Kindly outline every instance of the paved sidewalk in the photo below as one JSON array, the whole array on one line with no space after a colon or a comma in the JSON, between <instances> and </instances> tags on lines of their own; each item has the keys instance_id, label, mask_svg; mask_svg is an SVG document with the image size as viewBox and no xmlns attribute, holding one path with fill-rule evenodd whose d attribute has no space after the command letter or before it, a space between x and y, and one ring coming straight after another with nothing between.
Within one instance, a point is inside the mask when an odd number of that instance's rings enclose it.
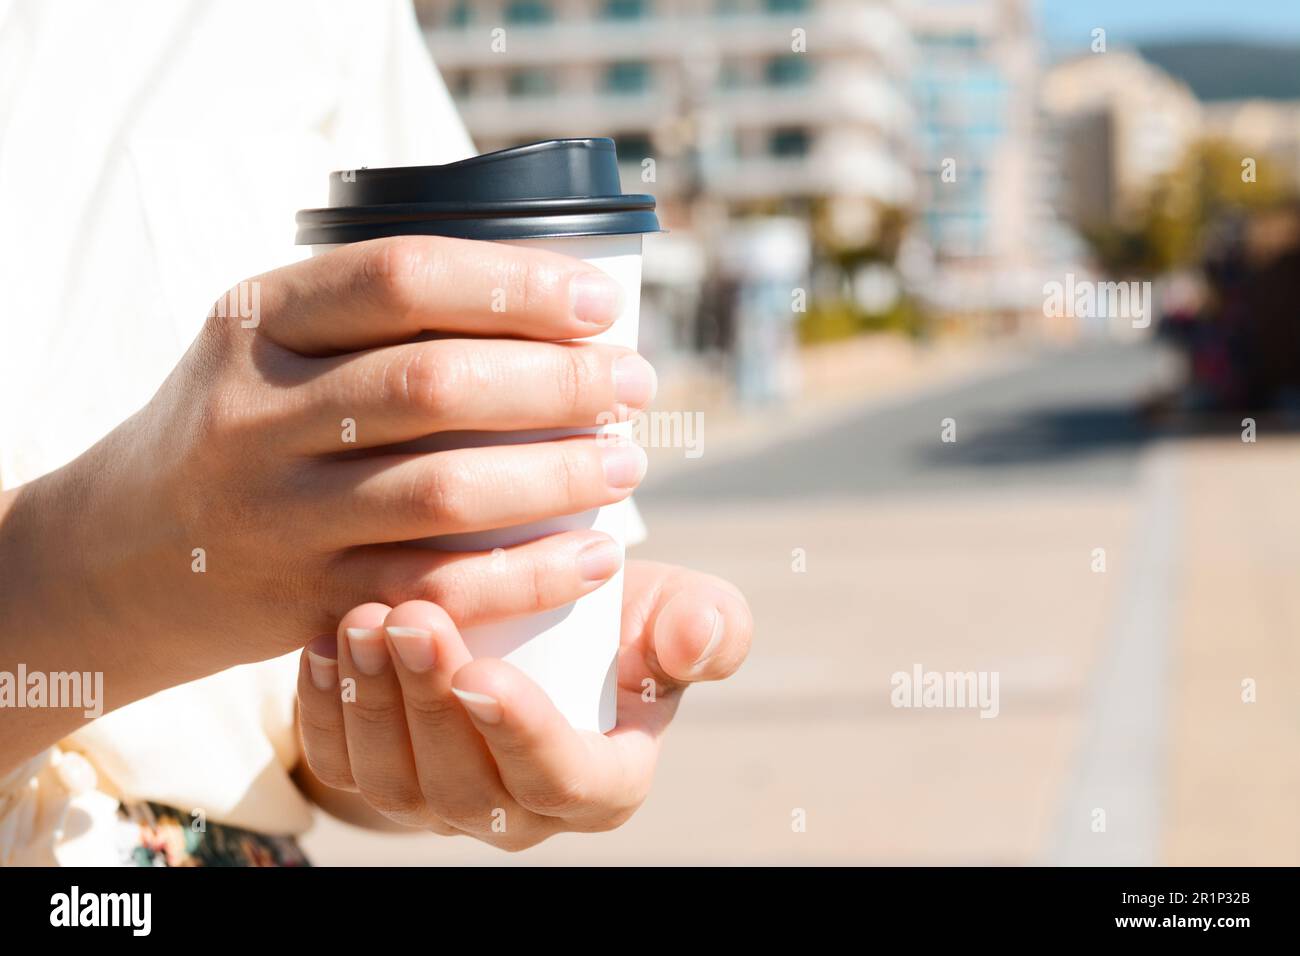
<instances>
[{"instance_id":1,"label":"paved sidewalk","mask_svg":"<svg viewBox=\"0 0 1300 956\"><path fill-rule=\"evenodd\" d=\"M325 862L488 863L1033 862L1053 824L1083 714L1085 682L1104 626L1114 578L1088 572L1088 553L1097 541L1122 539L1130 516L1124 502L1114 494L1065 498L849 503L764 509L760 521L746 506L657 514L646 558L680 559L730 577L749 595L760 627L752 658L740 674L726 684L692 689L670 735L651 800L624 829L599 836L564 836L513 857L461 840L366 835L327 820L307 842L316 860ZM1000 670L1001 713L995 720L980 719L977 713L900 710L890 707L890 674L918 663L933 670ZM790 551L799 546L808 552L808 572L792 572ZM791 832L792 812L807 811L807 833Z\"/></svg>"},{"instance_id":2,"label":"paved sidewalk","mask_svg":"<svg viewBox=\"0 0 1300 956\"><path fill-rule=\"evenodd\" d=\"M731 682L692 689L670 734L651 800L628 825L611 834L561 837L520 855L506 855L464 839L372 835L324 819L305 843L318 863L1037 863L1041 861L1300 864L1300 438L1266 435L1250 446L1230 432L1217 439L1158 442L1119 414L1146 373L1138 363L1111 381L1100 377L1135 357L1101 353L1046 362L903 407L845 417L836 442L807 442L797 449L818 494L689 495L690 479L670 479L677 492L645 496L653 534L638 556L684 562L734 580L750 597L760 627L750 662ZM890 676L918 665L928 671L985 671L999 674L999 716L982 720L974 709L899 709L890 705ZM918 450L948 407L961 419L967 457L935 459ZM733 461L723 472L771 469L770 489L782 488L800 472L774 473L790 449L780 444L771 456ZM1109 813L1104 834L1088 826L1096 792ZM871 469L827 481L826 470L859 467L851 450L871 461ZM1242 680L1256 680L1258 702L1242 703ZM1093 550L1106 548L1106 572L1093 571ZM806 554L806 572L791 567L795 548ZM797 810L806 812L806 833L790 827Z\"/></svg>"},{"instance_id":3,"label":"paved sidewalk","mask_svg":"<svg viewBox=\"0 0 1300 956\"><path fill-rule=\"evenodd\" d=\"M1244 444L1235 436L1189 443L1183 447L1184 481L1188 498L1183 534L1187 557L1174 662L1176 674L1171 703L1169 804L1163 860L1174 865L1300 865L1300 437L1261 435L1257 444ZM1242 681L1255 681L1255 703L1244 703Z\"/></svg>"}]
</instances>

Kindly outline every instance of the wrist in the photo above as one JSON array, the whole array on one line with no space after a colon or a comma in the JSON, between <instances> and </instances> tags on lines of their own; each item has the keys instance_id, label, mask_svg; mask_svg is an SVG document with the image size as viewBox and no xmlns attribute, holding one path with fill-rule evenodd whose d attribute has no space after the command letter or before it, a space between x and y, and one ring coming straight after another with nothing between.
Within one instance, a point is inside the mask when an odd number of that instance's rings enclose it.
<instances>
[{"instance_id":1,"label":"wrist","mask_svg":"<svg viewBox=\"0 0 1300 956\"><path fill-rule=\"evenodd\" d=\"M0 495L0 617L4 624L4 657L35 671L103 674L104 710L113 709L161 688L153 687L145 661L148 652L117 618L117 604L108 593L106 576L97 572L109 563L92 537L97 531L89 486L81 479L79 461Z\"/></svg>"}]
</instances>

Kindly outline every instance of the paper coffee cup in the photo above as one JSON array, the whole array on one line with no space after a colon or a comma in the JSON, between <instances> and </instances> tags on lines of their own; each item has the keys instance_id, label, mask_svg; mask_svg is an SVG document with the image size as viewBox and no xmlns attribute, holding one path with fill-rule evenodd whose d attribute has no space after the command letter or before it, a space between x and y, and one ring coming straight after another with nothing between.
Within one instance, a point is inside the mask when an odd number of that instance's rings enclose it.
<instances>
[{"instance_id":1,"label":"paper coffee cup","mask_svg":"<svg viewBox=\"0 0 1300 956\"><path fill-rule=\"evenodd\" d=\"M544 248L581 259L610 275L623 288L622 312L602 334L582 340L637 348L642 234L659 230L652 196L622 194L614 145L609 139L552 140L492 153L444 166L367 169L332 173L329 208L300 211L297 243L312 245L313 255L349 242L402 234L440 235ZM576 602L551 611L464 630L463 635L473 656L507 659L539 684L574 728L605 732L615 727L617 716L617 659L622 609L623 571ZM501 529L421 539L415 543L444 551L492 551L567 530L592 529L604 532L624 548L627 500L602 508ZM431 451L486 445L540 441L591 432L613 441L628 433L628 425L593 423L593 427L509 432L460 432L435 434L409 448Z\"/></svg>"}]
</instances>

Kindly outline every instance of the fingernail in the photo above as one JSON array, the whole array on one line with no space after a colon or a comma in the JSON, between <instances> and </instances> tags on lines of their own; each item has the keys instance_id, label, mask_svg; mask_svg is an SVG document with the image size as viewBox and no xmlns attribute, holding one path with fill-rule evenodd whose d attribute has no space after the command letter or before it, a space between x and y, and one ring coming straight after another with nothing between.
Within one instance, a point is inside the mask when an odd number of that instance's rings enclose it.
<instances>
[{"instance_id":1,"label":"fingernail","mask_svg":"<svg viewBox=\"0 0 1300 956\"><path fill-rule=\"evenodd\" d=\"M461 701L464 706L478 721L488 724L498 724L502 718L502 709L500 703L496 699L484 694L460 690L453 687L453 692Z\"/></svg>"},{"instance_id":2,"label":"fingernail","mask_svg":"<svg viewBox=\"0 0 1300 956\"><path fill-rule=\"evenodd\" d=\"M337 686L337 642L335 634L322 634L312 640L307 646L309 674L314 685L321 691L331 690Z\"/></svg>"},{"instance_id":3,"label":"fingernail","mask_svg":"<svg viewBox=\"0 0 1300 956\"><path fill-rule=\"evenodd\" d=\"M362 628L347 628L345 631L352 660L357 669L365 675L374 676L382 673L389 660L389 655L380 629Z\"/></svg>"},{"instance_id":4,"label":"fingernail","mask_svg":"<svg viewBox=\"0 0 1300 956\"><path fill-rule=\"evenodd\" d=\"M403 665L409 670L415 673L423 673L433 668L436 658L436 648L432 632L417 628L388 625L385 629Z\"/></svg>"},{"instance_id":5,"label":"fingernail","mask_svg":"<svg viewBox=\"0 0 1300 956\"><path fill-rule=\"evenodd\" d=\"M632 488L639 484L645 473L647 465L647 457L645 451L637 444L621 444L602 447L602 464L606 481L609 486L619 489Z\"/></svg>"},{"instance_id":6,"label":"fingernail","mask_svg":"<svg viewBox=\"0 0 1300 956\"><path fill-rule=\"evenodd\" d=\"M602 326L610 325L618 316L621 308L622 290L618 283L603 273L594 272L575 275L570 281L571 310L575 318L582 322Z\"/></svg>"},{"instance_id":7,"label":"fingernail","mask_svg":"<svg viewBox=\"0 0 1300 956\"><path fill-rule=\"evenodd\" d=\"M714 607L710 636L704 648L697 658L692 667L692 672L697 672L703 669L720 645L724 630L723 615Z\"/></svg>"},{"instance_id":8,"label":"fingernail","mask_svg":"<svg viewBox=\"0 0 1300 956\"><path fill-rule=\"evenodd\" d=\"M638 354L628 354L617 359L613 366L614 395L617 402L638 408L644 408L652 402L657 390L657 376L651 364Z\"/></svg>"},{"instance_id":9,"label":"fingernail","mask_svg":"<svg viewBox=\"0 0 1300 956\"><path fill-rule=\"evenodd\" d=\"M583 580L590 582L607 580L621 567L623 559L623 550L614 540L604 539L589 543L580 553L578 563Z\"/></svg>"}]
</instances>

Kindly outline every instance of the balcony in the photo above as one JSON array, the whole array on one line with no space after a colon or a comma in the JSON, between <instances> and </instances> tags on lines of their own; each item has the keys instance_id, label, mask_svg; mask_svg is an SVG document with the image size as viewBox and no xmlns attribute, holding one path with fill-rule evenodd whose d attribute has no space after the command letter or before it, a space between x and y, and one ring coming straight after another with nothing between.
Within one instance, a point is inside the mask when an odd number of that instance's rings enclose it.
<instances>
[{"instance_id":1,"label":"balcony","mask_svg":"<svg viewBox=\"0 0 1300 956\"><path fill-rule=\"evenodd\" d=\"M725 115L729 124L736 127L786 125L828 125L844 123L866 125L888 134L897 134L912 130L914 122L913 112L904 92L875 76L863 75L844 77L821 73L806 86L790 87L751 86L716 91L708 104Z\"/></svg>"},{"instance_id":2,"label":"balcony","mask_svg":"<svg viewBox=\"0 0 1300 956\"><path fill-rule=\"evenodd\" d=\"M898 15L889 6L858 2L824 5L802 13L722 16L701 14L655 16L633 21L561 20L537 24L473 23L463 28L426 30L425 36L436 63L448 69L487 67L507 63L513 67L559 64L599 63L621 59L674 60L705 60L710 57L769 56L791 53L792 29L806 30L809 55L857 53L869 55L883 71L900 75L909 68L912 51L910 38ZM505 29L505 52L493 50L494 30Z\"/></svg>"},{"instance_id":3,"label":"balcony","mask_svg":"<svg viewBox=\"0 0 1300 956\"><path fill-rule=\"evenodd\" d=\"M805 156L780 157L767 154L748 156L718 156L707 160L703 175L703 188L711 197L729 202L824 197L864 197L886 205L904 205L912 199L914 186L911 171L881 149L864 147L831 157L828 150L816 150ZM655 182L647 183L641 180L642 169L635 157L624 157L619 169L624 191L650 193L662 201L681 198L686 186L687 169L682 162L669 159L656 159Z\"/></svg>"},{"instance_id":4,"label":"balcony","mask_svg":"<svg viewBox=\"0 0 1300 956\"><path fill-rule=\"evenodd\" d=\"M707 189L711 195L730 201L760 200L772 198L839 197L865 197L887 205L903 205L911 199L913 186L911 171L881 150L865 148L842 156L830 156L829 151L817 150L807 156L786 158L767 156L729 158L712 165L706 172Z\"/></svg>"},{"instance_id":5,"label":"balcony","mask_svg":"<svg viewBox=\"0 0 1300 956\"><path fill-rule=\"evenodd\" d=\"M591 134L594 129L612 135L631 132L651 133L683 113L675 76L643 92L618 94L605 92L559 90L538 95L512 97L502 93L472 94L457 100L461 115L474 137L493 139L526 136L547 137ZM845 80L829 75L817 75L807 85L782 87L754 86L713 90L703 108L709 119L728 129L764 129L776 126L847 126L868 128L891 140L908 140L915 119L902 91L868 75Z\"/></svg>"},{"instance_id":6,"label":"balcony","mask_svg":"<svg viewBox=\"0 0 1300 956\"><path fill-rule=\"evenodd\" d=\"M529 97L511 97L503 95L472 96L458 101L457 106L463 120L475 139L518 139L522 137L547 138L586 135L616 135L620 133L652 131L677 113L672 98L661 93L617 94L567 93L562 91L552 95Z\"/></svg>"}]
</instances>

